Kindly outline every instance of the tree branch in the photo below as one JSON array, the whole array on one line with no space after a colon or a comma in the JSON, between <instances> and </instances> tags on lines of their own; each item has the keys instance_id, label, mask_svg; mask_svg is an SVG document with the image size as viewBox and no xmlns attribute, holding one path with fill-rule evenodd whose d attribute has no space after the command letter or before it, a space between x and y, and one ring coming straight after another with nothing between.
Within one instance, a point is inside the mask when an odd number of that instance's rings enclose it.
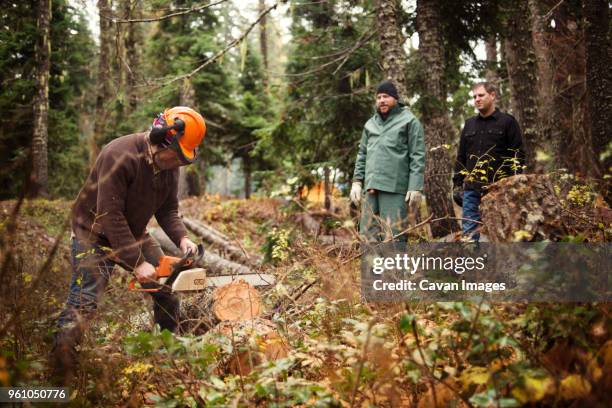
<instances>
[{"instance_id":1,"label":"tree branch","mask_svg":"<svg viewBox=\"0 0 612 408\"><path fill-rule=\"evenodd\" d=\"M135 19L118 19L112 16L102 15L101 13L101 17L109 20L115 24L142 23L147 23L151 22L162 21L174 17L200 11L213 6L226 2L228 0L218 0L216 2L198 6L183 11L172 13L158 17L143 18Z\"/></svg>"}]
</instances>

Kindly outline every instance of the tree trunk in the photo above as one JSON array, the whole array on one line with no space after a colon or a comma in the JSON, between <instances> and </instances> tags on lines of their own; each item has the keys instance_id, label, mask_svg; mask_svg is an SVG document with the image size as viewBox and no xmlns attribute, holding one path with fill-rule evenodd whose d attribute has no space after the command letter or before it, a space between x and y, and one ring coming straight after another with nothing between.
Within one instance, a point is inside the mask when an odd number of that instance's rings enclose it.
<instances>
[{"instance_id":1,"label":"tree trunk","mask_svg":"<svg viewBox=\"0 0 612 408\"><path fill-rule=\"evenodd\" d=\"M383 73L385 79L389 79L394 81L401 99L406 96L405 77L406 57L402 46L405 40L398 25L397 8L401 6L396 0L376 0L375 7L377 26L381 52L381 65Z\"/></svg>"},{"instance_id":2,"label":"tree trunk","mask_svg":"<svg viewBox=\"0 0 612 408\"><path fill-rule=\"evenodd\" d=\"M528 4L531 21L532 38L536 60L537 68L538 110L538 130L541 142L540 147L546 154L547 156L552 158L553 148L555 120L554 92L553 79L553 59L551 54L550 41L550 36L547 28L548 22L545 20L540 7L541 0L529 0ZM538 169L543 169L547 167L545 162L538 163Z\"/></svg>"},{"instance_id":3,"label":"tree trunk","mask_svg":"<svg viewBox=\"0 0 612 408\"><path fill-rule=\"evenodd\" d=\"M577 16L578 11L573 4L551 0L530 0L529 5L532 16L532 21L534 44L538 62L539 84L539 98L542 111L539 115L542 126L542 141L550 141L554 158L553 162L555 167L566 168L569 172L584 176L597 177L601 176L595 152L594 145L586 126L585 118L588 113L585 95L587 91L585 84L585 51L582 33L578 25L581 20Z\"/></svg>"},{"instance_id":4,"label":"tree trunk","mask_svg":"<svg viewBox=\"0 0 612 408\"><path fill-rule=\"evenodd\" d=\"M248 151L242 159L244 175L244 189L245 199L249 199L251 195L252 171L251 158Z\"/></svg>"},{"instance_id":5,"label":"tree trunk","mask_svg":"<svg viewBox=\"0 0 612 408\"><path fill-rule=\"evenodd\" d=\"M331 195L332 187L331 189L332 182L330 179L330 171L331 173L329 166L326 165L324 168L324 208L328 211L330 211L332 206Z\"/></svg>"},{"instance_id":6,"label":"tree trunk","mask_svg":"<svg viewBox=\"0 0 612 408\"><path fill-rule=\"evenodd\" d=\"M264 69L264 79L263 79L266 90L268 89L268 74L269 70L268 55L267 22L267 15L264 15L259 24L259 40L260 50L262 57ZM261 14L266 8L266 4L265 0L259 0L259 13Z\"/></svg>"},{"instance_id":7,"label":"tree trunk","mask_svg":"<svg viewBox=\"0 0 612 408\"><path fill-rule=\"evenodd\" d=\"M586 121L587 134L592 141L595 157L598 162L601 174L612 167L612 157L608 156L604 161L599 157L608 149L612 149L610 138L609 121L612 116L612 70L610 69L611 53L609 6L609 2L605 0L590 0L582 2L584 25L586 64L586 94L587 98ZM612 195L610 188L606 189L609 203Z\"/></svg>"},{"instance_id":8,"label":"tree trunk","mask_svg":"<svg viewBox=\"0 0 612 408\"><path fill-rule=\"evenodd\" d=\"M143 38L141 25L136 23L127 24L127 30L124 41L124 45L126 57L126 86L125 91L128 113L132 112L136 109L138 102L138 98L136 88L137 73L140 65L140 60L139 45L142 44ZM127 18L140 18L142 14L142 1L124 0L126 5Z\"/></svg>"},{"instance_id":9,"label":"tree trunk","mask_svg":"<svg viewBox=\"0 0 612 408\"><path fill-rule=\"evenodd\" d=\"M180 105L193 108L195 107L195 92L192 85L190 78L184 79L180 93ZM179 170L179 181L178 196L179 200L183 199L190 195L195 195L193 191L189 191L189 185L187 167L182 165Z\"/></svg>"},{"instance_id":10,"label":"tree trunk","mask_svg":"<svg viewBox=\"0 0 612 408\"><path fill-rule=\"evenodd\" d=\"M37 29L38 37L36 47L36 77L37 91L33 106L34 122L31 153L32 157L32 169L29 190L29 195L33 197L48 195L48 157L47 144L48 140L49 82L50 60L51 47L50 40L51 6L51 0L38 0L38 12Z\"/></svg>"},{"instance_id":11,"label":"tree trunk","mask_svg":"<svg viewBox=\"0 0 612 408\"><path fill-rule=\"evenodd\" d=\"M452 127L446 106L446 88L443 76L444 66L443 39L440 31L441 19L439 12L441 6L437 0L417 0L417 26L419 37L419 50L420 58L427 69L428 85L424 87L423 102L423 122L425 134L426 153L425 192L429 209L434 218L454 217L454 213L451 198L451 174L452 164L448 150L441 146L450 143L453 133ZM451 232L459 230L456 220L446 219L431 226L433 237L447 236Z\"/></svg>"},{"instance_id":12,"label":"tree trunk","mask_svg":"<svg viewBox=\"0 0 612 408\"><path fill-rule=\"evenodd\" d=\"M497 43L495 35L491 35L485 40L486 62L486 67L485 80L494 84L499 87L499 77L497 73Z\"/></svg>"},{"instance_id":13,"label":"tree trunk","mask_svg":"<svg viewBox=\"0 0 612 408\"><path fill-rule=\"evenodd\" d=\"M99 55L96 99L94 125L93 139L90 144L90 167L93 167L101 146L104 142L108 111L107 106L110 96L110 79L111 74L110 61L110 49L112 41L111 24L110 19L103 17L109 15L111 11L108 0L98 0L99 22L100 36L99 34L100 48Z\"/></svg>"},{"instance_id":14,"label":"tree trunk","mask_svg":"<svg viewBox=\"0 0 612 408\"><path fill-rule=\"evenodd\" d=\"M538 123L538 104L537 95L533 90L537 85L537 79L536 58L529 26L525 24L530 16L527 3L523 2L512 2L507 4L508 18L504 28L505 55L510 87L512 112L515 116L522 130L524 147L526 155L526 161L529 171L540 172L544 169L535 159L537 150L542 150L542 146Z\"/></svg>"}]
</instances>

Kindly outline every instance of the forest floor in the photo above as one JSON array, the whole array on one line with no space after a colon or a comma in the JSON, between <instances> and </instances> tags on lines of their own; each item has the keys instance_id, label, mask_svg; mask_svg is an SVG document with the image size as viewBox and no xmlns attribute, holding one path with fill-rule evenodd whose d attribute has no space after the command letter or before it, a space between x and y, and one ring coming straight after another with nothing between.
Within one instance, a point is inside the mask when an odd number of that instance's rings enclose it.
<instances>
[{"instance_id":1,"label":"forest floor","mask_svg":"<svg viewBox=\"0 0 612 408\"><path fill-rule=\"evenodd\" d=\"M282 358L271 358L264 350L271 342L246 325L227 335L214 330L203 334L172 335L153 328L150 297L126 290L131 276L117 267L80 350L81 364L78 377L71 389L73 406L282 406L484 406L605 406L612 384L612 346L609 304L539 304L450 302L398 304L362 303L359 283L360 259L354 246L322 244L298 222L306 210L295 203L271 199L236 200L207 196L181 201L181 213L217 228L250 253L265 255L266 261L258 270L276 275L277 285L260 290L267 315L274 324ZM0 276L4 290L12 296L1 301L6 311L0 319L0 384L5 385L48 385L47 357L51 347L54 324L66 298L71 275L68 218L70 201L25 201L16 217L12 212L16 201L0 201L0 229L7 253L0 253L5 262ZM339 204L338 213L320 218L321 234L351 238L349 209ZM57 237L61 238L56 252L50 260ZM243 365L236 369L236 358L242 358ZM312 212L321 212L321 208L308 208Z\"/></svg>"}]
</instances>

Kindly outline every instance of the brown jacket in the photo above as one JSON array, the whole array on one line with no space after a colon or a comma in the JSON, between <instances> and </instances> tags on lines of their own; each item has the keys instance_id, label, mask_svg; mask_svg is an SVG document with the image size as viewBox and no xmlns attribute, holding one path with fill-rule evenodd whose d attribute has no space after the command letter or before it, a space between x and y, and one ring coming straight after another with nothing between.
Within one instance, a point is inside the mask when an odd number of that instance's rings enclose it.
<instances>
[{"instance_id":1,"label":"brown jacket","mask_svg":"<svg viewBox=\"0 0 612 408\"><path fill-rule=\"evenodd\" d=\"M100 153L92 170L78 196L72 210L72 227L77 239L113 249L111 256L129 268L134 268L144 261L141 251L141 242L146 236L146 226L153 215L162 228L175 244L179 247L180 240L188 234L178 214L178 169L157 171L153 167L146 133L138 133L117 138L106 145Z\"/></svg>"}]
</instances>

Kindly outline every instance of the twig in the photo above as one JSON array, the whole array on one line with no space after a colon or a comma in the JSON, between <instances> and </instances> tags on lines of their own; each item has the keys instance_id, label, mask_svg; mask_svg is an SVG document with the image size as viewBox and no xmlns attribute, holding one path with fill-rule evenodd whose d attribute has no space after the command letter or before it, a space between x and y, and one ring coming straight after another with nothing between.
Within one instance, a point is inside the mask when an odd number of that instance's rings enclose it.
<instances>
[{"instance_id":1,"label":"twig","mask_svg":"<svg viewBox=\"0 0 612 408\"><path fill-rule=\"evenodd\" d=\"M550 9L547 13L542 16L542 19L545 20L549 19L552 15L555 10L564 2L564 0L560 0L557 4Z\"/></svg>"},{"instance_id":2,"label":"twig","mask_svg":"<svg viewBox=\"0 0 612 408\"><path fill-rule=\"evenodd\" d=\"M147 23L151 22L162 21L174 17L200 11L213 6L226 2L228 0L219 0L216 2L198 6L186 10L165 15L158 17L145 18L135 19L117 19L113 16L101 15L101 17L111 21L111 22L115 24L138 23Z\"/></svg>"},{"instance_id":3,"label":"twig","mask_svg":"<svg viewBox=\"0 0 612 408\"><path fill-rule=\"evenodd\" d=\"M365 364L367 349L368 348L371 336L371 331L375 323L375 319L373 319L369 322L367 335L364 343L362 349L362 355L358 365L358 369L357 369L355 381L353 385L350 402L350 406L353 407L355 406L355 400L359 385L362 371Z\"/></svg>"},{"instance_id":4,"label":"twig","mask_svg":"<svg viewBox=\"0 0 612 408\"><path fill-rule=\"evenodd\" d=\"M359 39L349 50L344 57L342 61L333 72L332 75L335 75L346 62L353 52L364 44L365 44L371 40L373 36L377 34L377 30L373 30L366 36L368 34L367 30Z\"/></svg>"},{"instance_id":5,"label":"twig","mask_svg":"<svg viewBox=\"0 0 612 408\"><path fill-rule=\"evenodd\" d=\"M417 349L421 358L423 362L423 365L428 373L428 377L432 380L438 381L450 390L454 394L459 398L469 407L473 408L473 406L468 399L464 397L456 390L452 386L442 379L436 377L431 369L427 364L420 342L416 325L416 319L412 319L412 331L416 341ZM434 399L434 403L437 407L437 401L435 389L432 381L432 392Z\"/></svg>"},{"instance_id":6,"label":"twig","mask_svg":"<svg viewBox=\"0 0 612 408\"><path fill-rule=\"evenodd\" d=\"M207 66L209 65L229 51L244 39L263 18L278 6L281 0L280 0L261 12L255 21L237 38L233 40L224 48L200 65L187 74L180 75L168 81L157 86L158 87L163 87L184 79L190 78Z\"/></svg>"},{"instance_id":7,"label":"twig","mask_svg":"<svg viewBox=\"0 0 612 408\"><path fill-rule=\"evenodd\" d=\"M393 239L395 239L404 234L421 227L427 223L435 221L430 218L434 217L432 213L427 219L418 224L407 229L392 237L388 238L381 242L376 244L376 246L382 245L382 244L390 242ZM363 251L359 251L357 254L347 259L342 262L343 265L353 260L359 258L362 254L363 256Z\"/></svg>"}]
</instances>

